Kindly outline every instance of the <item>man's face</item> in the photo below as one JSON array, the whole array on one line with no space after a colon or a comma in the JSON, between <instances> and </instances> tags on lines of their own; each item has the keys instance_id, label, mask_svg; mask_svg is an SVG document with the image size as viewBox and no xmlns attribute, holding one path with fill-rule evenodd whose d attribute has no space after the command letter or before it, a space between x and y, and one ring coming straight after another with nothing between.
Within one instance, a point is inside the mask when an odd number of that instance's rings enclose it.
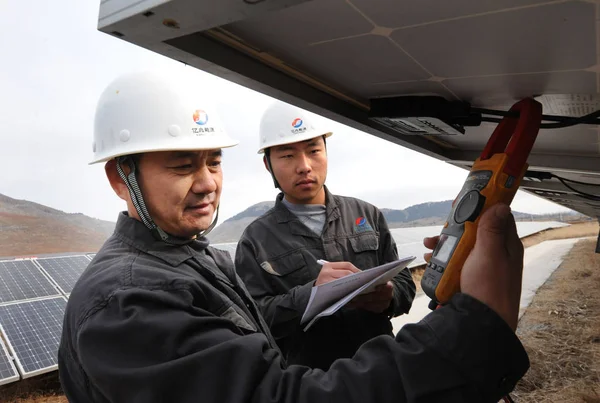
<instances>
[{"instance_id":1,"label":"man's face","mask_svg":"<svg viewBox=\"0 0 600 403\"><path fill-rule=\"evenodd\" d=\"M327 174L327 156L325 144L323 137L319 137L306 141L273 147L269 150L272 170L278 182L288 201L298 204L325 204L323 187Z\"/></svg>"},{"instance_id":2,"label":"man's face","mask_svg":"<svg viewBox=\"0 0 600 403\"><path fill-rule=\"evenodd\" d=\"M222 188L221 150L209 150L211 151L155 152L142 154L138 162L138 181L146 204L151 217L158 226L171 235L183 238L190 238L209 227L219 202Z\"/></svg>"}]
</instances>

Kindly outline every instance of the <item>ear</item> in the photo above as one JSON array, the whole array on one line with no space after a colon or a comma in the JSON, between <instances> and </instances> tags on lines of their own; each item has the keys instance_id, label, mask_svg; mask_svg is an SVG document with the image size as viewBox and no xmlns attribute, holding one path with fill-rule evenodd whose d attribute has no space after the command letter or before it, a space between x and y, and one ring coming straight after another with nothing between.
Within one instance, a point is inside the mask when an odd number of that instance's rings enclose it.
<instances>
[{"instance_id":1,"label":"ear","mask_svg":"<svg viewBox=\"0 0 600 403\"><path fill-rule=\"evenodd\" d=\"M265 168L268 172L270 172L269 165L267 160L267 156L265 156L267 155L263 156L263 161Z\"/></svg>"},{"instance_id":2,"label":"ear","mask_svg":"<svg viewBox=\"0 0 600 403\"><path fill-rule=\"evenodd\" d=\"M123 200L129 202L130 200L130 195L128 190L125 184L119 174L117 170L117 163L116 159L112 159L105 164L105 171L110 184L116 194ZM125 174L129 174L130 170L128 165L126 164L122 166Z\"/></svg>"}]
</instances>

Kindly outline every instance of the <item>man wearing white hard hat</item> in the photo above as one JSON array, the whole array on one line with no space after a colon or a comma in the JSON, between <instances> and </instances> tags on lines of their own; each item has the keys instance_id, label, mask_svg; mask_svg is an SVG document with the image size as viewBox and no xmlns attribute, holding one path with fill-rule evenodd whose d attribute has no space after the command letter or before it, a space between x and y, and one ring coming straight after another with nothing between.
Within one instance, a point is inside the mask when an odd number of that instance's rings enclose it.
<instances>
[{"instance_id":1,"label":"man wearing white hard hat","mask_svg":"<svg viewBox=\"0 0 600 403\"><path fill-rule=\"evenodd\" d=\"M448 304L432 313L420 323L405 327L395 338L384 336L366 342L353 359L340 360L327 372L302 366L287 366L255 303L237 275L228 253L211 248L204 236L214 224L222 187L221 149L237 144L222 129L212 108L191 89L180 89L158 77L146 74L125 75L111 83L101 96L96 114L94 138L94 162L105 163L106 176L116 194L124 200L128 209L119 215L114 234L108 239L75 285L67 304L58 356L60 380L70 402L135 403L173 402L234 403L308 403L331 402L359 403L444 402L493 402L511 389L528 368L527 356L514 332L518 313L523 253L508 209L496 209L504 218L489 214L483 216L477 245L463 269L463 291ZM335 263L335 270L357 270L351 263Z\"/></svg>"},{"instance_id":2,"label":"man wearing white hard hat","mask_svg":"<svg viewBox=\"0 0 600 403\"><path fill-rule=\"evenodd\" d=\"M306 309L313 286L351 273L333 270L328 263L321 267L319 260L331 262L348 261L363 271L398 259L397 249L384 216L378 208L362 200L332 194L325 185L328 163L326 141L333 133L318 126L315 115L281 102L274 102L262 115L259 132L259 154L264 154L263 161L275 184L281 191L273 208L248 226L239 240L235 257L236 269L259 306L279 346L289 362L326 370L337 358L350 358L365 341L380 335L394 335L390 318L406 313L410 310L415 293L415 286L410 271L406 268L387 284L366 295L361 295L331 316L323 317L305 332L300 322Z\"/></svg>"}]
</instances>

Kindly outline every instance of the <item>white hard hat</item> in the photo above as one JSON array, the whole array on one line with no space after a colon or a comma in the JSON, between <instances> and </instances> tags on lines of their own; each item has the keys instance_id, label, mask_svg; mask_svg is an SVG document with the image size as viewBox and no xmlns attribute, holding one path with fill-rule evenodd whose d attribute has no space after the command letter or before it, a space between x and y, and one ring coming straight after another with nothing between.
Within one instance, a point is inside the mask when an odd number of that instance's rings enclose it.
<instances>
[{"instance_id":1,"label":"white hard hat","mask_svg":"<svg viewBox=\"0 0 600 403\"><path fill-rule=\"evenodd\" d=\"M204 150L217 149L235 146L239 143L227 135L213 106L207 103L200 90L178 83L166 81L163 77L148 73L130 73L122 76L113 81L102 94L97 105L94 125L93 160L90 164L107 161L119 156L146 152L188 150Z\"/></svg>"},{"instance_id":2,"label":"white hard hat","mask_svg":"<svg viewBox=\"0 0 600 403\"><path fill-rule=\"evenodd\" d=\"M259 147L258 154L263 153L265 149L275 146L299 142L322 136L329 137L332 133L320 129L315 115L282 102L276 102L267 108L263 115L260 123L259 136Z\"/></svg>"}]
</instances>

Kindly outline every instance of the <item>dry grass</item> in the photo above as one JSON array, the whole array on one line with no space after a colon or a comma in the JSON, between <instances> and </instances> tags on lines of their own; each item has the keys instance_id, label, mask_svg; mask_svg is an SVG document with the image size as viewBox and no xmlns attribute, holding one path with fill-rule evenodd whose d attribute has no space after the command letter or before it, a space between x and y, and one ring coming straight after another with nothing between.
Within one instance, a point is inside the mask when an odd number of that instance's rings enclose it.
<instances>
[{"instance_id":1,"label":"dry grass","mask_svg":"<svg viewBox=\"0 0 600 403\"><path fill-rule=\"evenodd\" d=\"M411 272L413 280L416 286L416 291L418 292L422 291L421 286L421 280L423 275L425 271L425 265L422 265L411 268Z\"/></svg>"},{"instance_id":2,"label":"dry grass","mask_svg":"<svg viewBox=\"0 0 600 403\"><path fill-rule=\"evenodd\" d=\"M597 235L599 231L599 225L597 221L587 222L572 223L570 226L550 229L529 236L522 239L525 248L533 246L547 240L551 240L584 237Z\"/></svg>"},{"instance_id":3,"label":"dry grass","mask_svg":"<svg viewBox=\"0 0 600 403\"><path fill-rule=\"evenodd\" d=\"M527 402L600 403L600 254L595 254L595 240L583 240L576 244L561 266L539 290L520 322L517 333L521 339L530 357L531 368L513 393L516 402Z\"/></svg>"}]
</instances>

